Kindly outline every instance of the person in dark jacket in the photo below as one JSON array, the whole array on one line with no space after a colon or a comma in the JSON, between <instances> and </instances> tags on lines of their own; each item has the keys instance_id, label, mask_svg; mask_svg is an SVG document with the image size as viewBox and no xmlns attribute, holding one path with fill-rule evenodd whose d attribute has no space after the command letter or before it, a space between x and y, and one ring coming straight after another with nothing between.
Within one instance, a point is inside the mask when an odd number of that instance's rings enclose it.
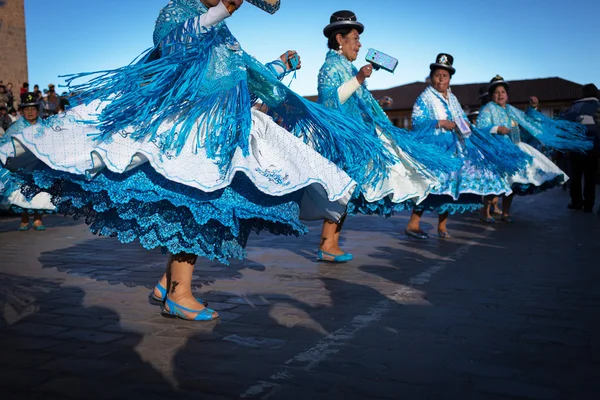
<instances>
[{"instance_id":1,"label":"person in dark jacket","mask_svg":"<svg viewBox=\"0 0 600 400\"><path fill-rule=\"evenodd\" d=\"M9 115L8 113L8 109L6 106L0 105L0 127L5 133L11 125L12 124L12 120Z\"/></svg>"},{"instance_id":2,"label":"person in dark jacket","mask_svg":"<svg viewBox=\"0 0 600 400\"><path fill-rule=\"evenodd\" d=\"M571 166L571 183L570 188L571 202L568 206L569 209L578 210L582 209L586 212L592 212L595 201L595 188L598 171L598 158L600 154L600 131L594 119L597 112L600 108L598 89L594 84L588 84L583 86L583 98L575 101L571 107L561 118L580 123L586 126L588 136L594 140L594 146L592 150L584 154L574 153L570 154ZM584 182L582 191L582 177Z\"/></svg>"}]
</instances>

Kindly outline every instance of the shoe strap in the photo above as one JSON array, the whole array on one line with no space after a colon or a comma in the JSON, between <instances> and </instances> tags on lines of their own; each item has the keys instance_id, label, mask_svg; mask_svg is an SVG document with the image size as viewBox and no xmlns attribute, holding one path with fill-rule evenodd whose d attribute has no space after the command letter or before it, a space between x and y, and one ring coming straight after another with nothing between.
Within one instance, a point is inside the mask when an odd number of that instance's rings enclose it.
<instances>
[{"instance_id":1,"label":"shoe strap","mask_svg":"<svg viewBox=\"0 0 600 400\"><path fill-rule=\"evenodd\" d=\"M166 294L166 288L162 286L160 282L158 282L155 287L159 292L161 295L161 297L165 298Z\"/></svg>"},{"instance_id":2,"label":"shoe strap","mask_svg":"<svg viewBox=\"0 0 600 400\"><path fill-rule=\"evenodd\" d=\"M187 308L178 304L171 300L167 297L166 299L166 303L168 304L170 310L173 310L173 308L193 313L203 313L209 310L211 310L206 307L201 310L196 310ZM212 312L212 311L213 310L209 311Z\"/></svg>"}]
</instances>

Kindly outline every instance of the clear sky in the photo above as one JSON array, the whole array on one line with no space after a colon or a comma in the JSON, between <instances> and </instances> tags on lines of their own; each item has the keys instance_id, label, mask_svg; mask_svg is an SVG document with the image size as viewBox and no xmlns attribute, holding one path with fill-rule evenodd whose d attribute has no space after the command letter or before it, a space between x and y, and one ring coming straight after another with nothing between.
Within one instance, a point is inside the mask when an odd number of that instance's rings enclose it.
<instances>
[{"instance_id":1,"label":"clear sky","mask_svg":"<svg viewBox=\"0 0 600 400\"><path fill-rule=\"evenodd\" d=\"M506 0L502 1L472 0L282 0L281 9L273 16L245 3L228 21L228 25L245 50L263 62L271 61L288 49L296 49L302 58L302 67L291 87L301 95L316 94L317 74L326 54L326 40L321 31L332 13L342 9L352 10L366 27L361 39L363 46L355 65L362 66L368 48L374 48L398 58L399 64L394 75L380 70L368 81L370 89L383 89L425 79L429 71L428 66L439 52L451 53L455 59L454 66L457 70L452 83L487 82L497 73L510 80L558 76L582 84L592 82L600 87L600 39L598 17L600 13L600 0ZM25 0L29 65L29 83L46 87L49 82L57 84L64 82L59 75L121 67L152 45L152 33L157 13L169 0Z\"/></svg>"}]
</instances>

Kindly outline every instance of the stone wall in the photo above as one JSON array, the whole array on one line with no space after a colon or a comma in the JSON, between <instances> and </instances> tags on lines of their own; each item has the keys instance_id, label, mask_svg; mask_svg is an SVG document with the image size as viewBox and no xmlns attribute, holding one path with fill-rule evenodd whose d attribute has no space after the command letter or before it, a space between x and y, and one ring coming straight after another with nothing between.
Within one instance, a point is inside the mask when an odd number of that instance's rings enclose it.
<instances>
[{"instance_id":1,"label":"stone wall","mask_svg":"<svg viewBox=\"0 0 600 400\"><path fill-rule=\"evenodd\" d=\"M23 82L28 82L28 72L27 53L25 19L24 0L0 0L0 79L5 85L12 82L15 96L15 101L18 102L20 88Z\"/></svg>"}]
</instances>

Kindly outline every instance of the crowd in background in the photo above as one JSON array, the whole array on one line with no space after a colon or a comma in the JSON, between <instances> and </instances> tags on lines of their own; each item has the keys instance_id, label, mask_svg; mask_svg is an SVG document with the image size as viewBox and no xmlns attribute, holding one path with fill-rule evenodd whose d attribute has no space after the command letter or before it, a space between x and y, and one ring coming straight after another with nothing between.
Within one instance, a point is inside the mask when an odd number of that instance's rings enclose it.
<instances>
[{"instance_id":1,"label":"crowd in background","mask_svg":"<svg viewBox=\"0 0 600 400\"><path fill-rule=\"evenodd\" d=\"M22 98L25 94L30 92L34 93L39 104L39 116L43 119L64 111L69 105L69 96L65 91L60 95L56 93L54 84L51 83L41 91L39 85L35 84L31 91L29 83L25 82L21 87L18 94L12 83L5 83L0 79L0 135L4 133L20 116L18 109L18 104L22 102Z\"/></svg>"}]
</instances>

